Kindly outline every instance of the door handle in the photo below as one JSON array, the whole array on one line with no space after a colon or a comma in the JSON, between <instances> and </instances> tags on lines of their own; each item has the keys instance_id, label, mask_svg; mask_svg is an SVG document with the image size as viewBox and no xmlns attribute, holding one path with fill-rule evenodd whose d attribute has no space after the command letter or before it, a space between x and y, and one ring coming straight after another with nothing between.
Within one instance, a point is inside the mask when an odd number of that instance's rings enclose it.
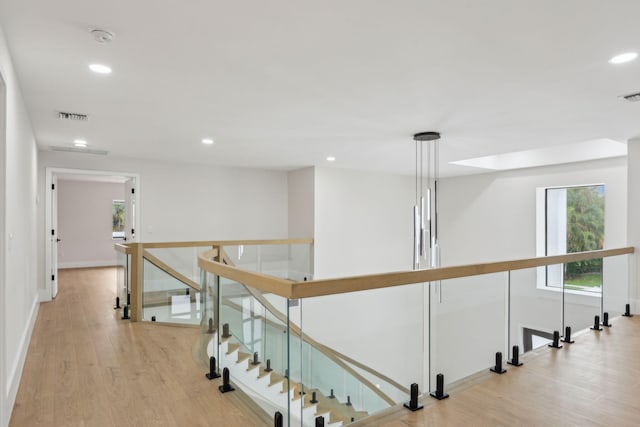
<instances>
[{"instance_id":1,"label":"door handle","mask_svg":"<svg viewBox=\"0 0 640 427\"><path fill-rule=\"evenodd\" d=\"M57 238L56 239L56 243L61 242L61 239Z\"/></svg>"}]
</instances>

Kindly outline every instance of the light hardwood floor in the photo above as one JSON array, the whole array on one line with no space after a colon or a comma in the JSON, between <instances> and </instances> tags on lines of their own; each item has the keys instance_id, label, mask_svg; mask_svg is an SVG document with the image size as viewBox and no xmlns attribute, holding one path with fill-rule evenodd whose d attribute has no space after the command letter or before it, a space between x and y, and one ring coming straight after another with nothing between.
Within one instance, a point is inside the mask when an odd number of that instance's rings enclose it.
<instances>
[{"instance_id":1,"label":"light hardwood floor","mask_svg":"<svg viewBox=\"0 0 640 427\"><path fill-rule=\"evenodd\" d=\"M413 413L406 410L397 410L388 416L367 424L373 426L398 427L415 426L640 426L640 315L629 318L622 317L611 320L613 328L604 328L603 332L587 331L574 337L576 342L559 349L543 348L526 358L524 366L517 368L507 365L508 373L500 375L487 372L479 375L471 386L461 386L459 390L450 391L451 397L440 402L427 396L423 401L425 409Z\"/></svg>"},{"instance_id":2,"label":"light hardwood floor","mask_svg":"<svg viewBox=\"0 0 640 427\"><path fill-rule=\"evenodd\" d=\"M198 329L173 327L131 322L120 319L120 313L112 308L115 298L115 268L59 270L59 295L53 302L41 304L30 344L24 371L10 423L10 427L56 426L267 426L269 419L255 414L242 401L241 396L234 393L221 394L217 389L218 381L208 381L204 376L205 369L198 366L192 357L192 349L199 333Z\"/></svg>"},{"instance_id":3,"label":"light hardwood floor","mask_svg":"<svg viewBox=\"0 0 640 427\"><path fill-rule=\"evenodd\" d=\"M108 269L60 270L60 293L55 301L41 305L10 426L242 426L273 425L269 417L253 413L239 393L219 394L216 381L210 382L204 378L204 369L193 360L191 352L199 330L122 321L112 308L115 289L115 271ZM398 408L374 419L364 420L356 425L393 427L420 426L640 426L640 316L612 319L613 327L598 333L590 331L576 336L576 343L557 350L546 348L527 358L522 368L509 367L506 375L481 374L472 382L450 392L451 398L440 401L424 397L425 409L414 413Z\"/></svg>"}]
</instances>

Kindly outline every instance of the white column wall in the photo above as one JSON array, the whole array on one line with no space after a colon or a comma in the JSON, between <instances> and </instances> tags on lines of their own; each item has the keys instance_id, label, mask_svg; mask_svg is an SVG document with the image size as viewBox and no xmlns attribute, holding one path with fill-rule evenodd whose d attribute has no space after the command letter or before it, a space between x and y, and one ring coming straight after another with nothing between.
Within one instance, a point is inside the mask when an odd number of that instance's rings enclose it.
<instances>
[{"instance_id":1,"label":"white column wall","mask_svg":"<svg viewBox=\"0 0 640 427\"><path fill-rule=\"evenodd\" d=\"M0 70L6 86L6 140L0 165L2 177L3 195L1 203L3 243L0 254L2 265L0 284L2 288L0 303L0 315L2 319L0 331L0 427L8 425L9 420L19 384L29 342L38 307L36 267L36 212L37 153L34 135L5 39L0 27Z\"/></svg>"}]
</instances>

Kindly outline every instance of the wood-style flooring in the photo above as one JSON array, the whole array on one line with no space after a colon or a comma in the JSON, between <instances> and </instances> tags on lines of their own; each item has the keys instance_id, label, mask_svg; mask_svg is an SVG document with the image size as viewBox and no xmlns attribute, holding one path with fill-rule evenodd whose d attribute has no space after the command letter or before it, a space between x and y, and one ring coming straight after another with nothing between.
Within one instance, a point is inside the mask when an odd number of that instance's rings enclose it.
<instances>
[{"instance_id":1,"label":"wood-style flooring","mask_svg":"<svg viewBox=\"0 0 640 427\"><path fill-rule=\"evenodd\" d=\"M10 427L35 426L272 426L270 418L253 412L239 393L219 394L216 381L209 382L204 377L205 367L199 366L192 357L192 348L198 337L198 330L123 321L112 307L115 293L115 270L107 268L101 269L60 270L60 292L55 301L41 305L11 421ZM524 358L525 366L518 368L507 366L508 372L503 375L484 373L462 386L448 391L452 397L442 401L424 397L425 409L412 413L400 407L362 421L356 425L393 427L422 426L640 426L640 316L612 319L613 327L599 332L588 331L575 336L576 343L559 350L546 348Z\"/></svg>"},{"instance_id":2,"label":"wood-style flooring","mask_svg":"<svg viewBox=\"0 0 640 427\"><path fill-rule=\"evenodd\" d=\"M208 381L204 376L205 370L192 358L192 349L199 333L198 329L155 325L121 320L120 310L114 310L116 281L114 268L59 270L59 294L54 301L41 304L31 340L24 370L10 423L10 427L132 426L268 426L268 419L255 414L243 404L241 395L232 393L222 394L217 390L218 381Z\"/></svg>"}]
</instances>

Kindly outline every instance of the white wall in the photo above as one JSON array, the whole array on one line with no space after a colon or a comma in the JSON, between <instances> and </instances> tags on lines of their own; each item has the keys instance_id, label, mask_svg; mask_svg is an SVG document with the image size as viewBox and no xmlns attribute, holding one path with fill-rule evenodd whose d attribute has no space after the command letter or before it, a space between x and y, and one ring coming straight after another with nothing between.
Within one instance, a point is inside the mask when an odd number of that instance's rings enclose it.
<instances>
[{"instance_id":1,"label":"white wall","mask_svg":"<svg viewBox=\"0 0 640 427\"><path fill-rule=\"evenodd\" d=\"M414 201L413 178L404 176L324 168L315 168L315 278L323 278L412 269L412 208ZM407 385L418 381L422 387L424 339L424 285L409 286L307 299L302 300L302 316L303 328L310 336L338 350Z\"/></svg>"},{"instance_id":2,"label":"white wall","mask_svg":"<svg viewBox=\"0 0 640 427\"><path fill-rule=\"evenodd\" d=\"M536 187L602 183L606 185L606 248L626 245L626 159L620 158L599 161L445 179L441 182L439 227L442 261L443 266L530 257L536 256ZM315 176L315 278L333 277L411 269L413 182L411 177L317 168ZM426 310L426 290L421 285L303 300L303 327L312 337L387 374L405 384L416 381L423 387L420 377L420 360L428 349L424 342L428 323L420 317ZM433 333L440 345L432 348L434 368L446 371L446 382L488 367L497 351L507 351L506 306L506 273L443 283L442 303L438 291L432 295ZM521 326L527 326L547 330L561 329L560 293L536 289L535 270L513 273L512 345L518 343ZM574 331L587 326L598 310L593 297L573 295L567 298L566 320L573 323ZM483 337L476 332L484 330L483 326L491 325L491 336ZM398 348L403 348L403 363L395 363ZM474 352L461 351L472 345Z\"/></svg>"},{"instance_id":3,"label":"white wall","mask_svg":"<svg viewBox=\"0 0 640 427\"><path fill-rule=\"evenodd\" d=\"M315 168L306 168L288 172L288 232L289 238L307 238L312 237L314 233L315 189Z\"/></svg>"},{"instance_id":4,"label":"white wall","mask_svg":"<svg viewBox=\"0 0 640 427\"><path fill-rule=\"evenodd\" d=\"M4 36L0 28L0 72L6 84L6 145L3 149L1 168L3 189L2 209L4 218L2 230L3 234L2 261L2 278L0 285L3 289L0 314L2 318L2 327L0 331L1 352L0 357L0 377L3 381L0 385L0 425L7 425L15 399L34 321L37 314L37 282L35 262L36 246L36 211L37 153L34 136Z\"/></svg>"},{"instance_id":5,"label":"white wall","mask_svg":"<svg viewBox=\"0 0 640 427\"><path fill-rule=\"evenodd\" d=\"M114 242L121 242L112 240L112 204L114 200L124 200L124 184L118 183L69 180L58 180L58 236L61 240L58 244L58 268L71 268L101 266L110 266L116 264L116 254L113 248Z\"/></svg>"},{"instance_id":6,"label":"white wall","mask_svg":"<svg viewBox=\"0 0 640 427\"><path fill-rule=\"evenodd\" d=\"M40 196L44 200L45 182L45 171L46 167L122 172L140 175L140 181L137 186L140 197L140 204L137 208L140 219L140 229L136 234L141 242L236 239L265 239L286 237L288 232L288 216L287 173L283 172L191 164L172 163L149 160L121 159L104 156L40 151L39 156L39 174L38 189ZM44 230L44 207L39 212L39 252L40 266L44 265L45 237ZM43 267L39 270L40 286L44 287L46 279Z\"/></svg>"},{"instance_id":7,"label":"white wall","mask_svg":"<svg viewBox=\"0 0 640 427\"><path fill-rule=\"evenodd\" d=\"M535 189L539 187L605 183L606 187L605 214L605 248L625 246L626 242L626 200L627 190L625 157L606 160L580 163L452 178L443 180L440 195L440 236L443 265L450 265L530 257L536 256L536 198Z\"/></svg>"}]
</instances>

